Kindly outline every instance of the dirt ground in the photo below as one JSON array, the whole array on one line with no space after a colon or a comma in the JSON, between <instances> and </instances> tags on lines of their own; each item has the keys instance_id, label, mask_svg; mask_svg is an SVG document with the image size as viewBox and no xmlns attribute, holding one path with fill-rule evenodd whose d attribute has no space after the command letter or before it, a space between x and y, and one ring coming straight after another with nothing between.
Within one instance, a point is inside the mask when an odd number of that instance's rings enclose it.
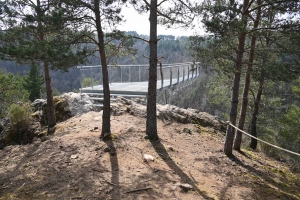
<instances>
[{"instance_id":1,"label":"dirt ground","mask_svg":"<svg viewBox=\"0 0 300 200\"><path fill-rule=\"evenodd\" d=\"M58 124L55 134L46 138L40 139L29 145L17 146L8 146L0 151L0 199L115 199L185 199L222 199L226 200L245 199L300 199L300 183L299 174L292 173L289 168L282 163L273 160L258 152L243 150L243 152L234 152L234 156L228 157L222 152L224 135L208 128L198 127L192 124L181 124L158 120L158 130L160 141L154 142L144 139L146 119L127 114L111 117L112 134L113 140L104 142L99 139L102 118L99 112L93 111ZM144 153L154 156L154 161L144 161L143 157Z\"/></svg>"}]
</instances>

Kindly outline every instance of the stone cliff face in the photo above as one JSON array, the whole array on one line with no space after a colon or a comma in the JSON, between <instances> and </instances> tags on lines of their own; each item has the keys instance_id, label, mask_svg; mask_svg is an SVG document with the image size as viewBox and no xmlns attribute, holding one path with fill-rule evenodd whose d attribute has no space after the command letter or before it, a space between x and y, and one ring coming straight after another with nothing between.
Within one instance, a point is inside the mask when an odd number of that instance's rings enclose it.
<instances>
[{"instance_id":1,"label":"stone cliff face","mask_svg":"<svg viewBox=\"0 0 300 200\"><path fill-rule=\"evenodd\" d=\"M218 118L207 113L192 109L185 109L170 105L163 105L157 104L157 118L159 119L173 122L198 124L203 127L211 127L217 130L226 132L226 124L218 119ZM12 130L9 123L4 124L0 123L0 148L5 145L12 142L25 144L30 142L34 137L38 137L47 133L45 132L47 121L46 104L46 100L38 99L32 103L32 121L31 125L26 133L22 133L18 141L12 141L10 136L13 134L20 134ZM87 95L80 96L78 93L66 93L62 95L54 98L57 122L61 122L73 116L76 116L94 110L92 104ZM118 97L115 102L111 103L111 115L121 115L127 113L135 116L146 117L146 102L140 99L127 99L123 97Z\"/></svg>"}]
</instances>

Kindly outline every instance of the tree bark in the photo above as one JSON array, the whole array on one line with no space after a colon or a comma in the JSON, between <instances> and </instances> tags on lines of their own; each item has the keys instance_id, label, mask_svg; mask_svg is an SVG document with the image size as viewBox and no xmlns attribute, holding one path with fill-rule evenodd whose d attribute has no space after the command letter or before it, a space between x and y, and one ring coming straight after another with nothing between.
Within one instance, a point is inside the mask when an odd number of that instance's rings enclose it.
<instances>
[{"instance_id":1,"label":"tree bark","mask_svg":"<svg viewBox=\"0 0 300 200\"><path fill-rule=\"evenodd\" d=\"M253 65L255 49L256 41L257 38L254 34L251 39L251 46L249 56L248 66L246 72L244 87L243 94L242 105L239 119L238 128L243 131L247 111L248 103L248 95L250 86L251 74ZM240 151L242 139L242 132L238 130L236 130L236 137L235 137L233 149ZM257 28L259 24L261 12L261 8L260 6L257 10L257 14L256 19L253 26L253 30ZM262 5L261 4L261 0L257 0L258 6Z\"/></svg>"},{"instance_id":2,"label":"tree bark","mask_svg":"<svg viewBox=\"0 0 300 200\"><path fill-rule=\"evenodd\" d=\"M158 139L157 128L156 106L156 101L157 79L157 62L158 64L157 55L157 4L157 0L151 0L150 11L150 39L149 43L150 49L149 70L148 94L147 99L147 114L146 129L146 133L148 136L149 140L154 140Z\"/></svg>"},{"instance_id":3,"label":"tree bark","mask_svg":"<svg viewBox=\"0 0 300 200\"><path fill-rule=\"evenodd\" d=\"M44 66L45 82L46 86L47 102L47 117L48 133L49 133L50 128L54 127L56 124L55 110L53 97L51 83L51 79L49 69L49 64L47 60L44 60L43 62ZM39 39L41 41L39 42L44 41L45 37L43 30L42 20L42 16L43 14L41 8L40 0L37 0L37 5L35 9L36 9L38 26ZM43 49L40 50L43 51Z\"/></svg>"},{"instance_id":4,"label":"tree bark","mask_svg":"<svg viewBox=\"0 0 300 200\"><path fill-rule=\"evenodd\" d=\"M258 91L256 96L254 104L254 108L250 125L250 134L255 137L257 137L256 126L257 122L257 118L259 110L259 107L263 90L264 84L264 79L263 77L264 75L262 75L260 80L259 85ZM257 140L253 138L251 138L250 147L255 150L257 146ZM263 74L263 72L261 73Z\"/></svg>"},{"instance_id":5,"label":"tree bark","mask_svg":"<svg viewBox=\"0 0 300 200\"><path fill-rule=\"evenodd\" d=\"M51 128L55 126L56 124L55 110L53 97L51 83L51 79L49 71L49 65L47 61L45 62L44 63L45 82L46 86L47 102L47 114L48 130L49 132L49 128Z\"/></svg>"},{"instance_id":6,"label":"tree bark","mask_svg":"<svg viewBox=\"0 0 300 200\"><path fill-rule=\"evenodd\" d=\"M248 11L245 9L248 9L249 0L244 0L243 4L242 23L243 26L238 35L238 43L237 56L234 70L235 70L234 80L233 84L231 101L230 118L230 123L234 125L236 124L237 113L238 101L240 82L242 63L244 51L245 42L246 34L246 28L248 20ZM226 132L226 137L224 147L224 153L229 156L232 155L232 151L234 136L234 129L232 126L228 125Z\"/></svg>"},{"instance_id":7,"label":"tree bark","mask_svg":"<svg viewBox=\"0 0 300 200\"><path fill-rule=\"evenodd\" d=\"M265 78L265 70L266 69L262 68L261 71L259 82L259 86L257 94L255 100L254 104L254 108L251 121L250 128L250 132L252 136L257 137L257 131L256 133L257 127L257 117L259 112L259 108L261 100L261 98L264 86ZM271 26L273 22L274 18L274 13L272 12L272 8L270 7L268 11L268 15L269 25L267 26ZM253 149L256 149L257 147L257 140L253 138L251 138L251 141L249 146ZM266 47L269 47L270 43L271 31L269 30L267 35L266 38ZM264 68L265 63L267 63L267 57L263 57L263 66Z\"/></svg>"},{"instance_id":8,"label":"tree bark","mask_svg":"<svg viewBox=\"0 0 300 200\"><path fill-rule=\"evenodd\" d=\"M94 0L95 11L96 25L97 32L98 38L98 46L100 54L100 58L101 62L103 79L103 91L104 97L103 106L102 127L100 138L102 138L110 136L111 132L110 119L110 94L108 70L106 58L105 48L104 41L104 34L102 28L101 21L99 4L99 0Z\"/></svg>"}]
</instances>

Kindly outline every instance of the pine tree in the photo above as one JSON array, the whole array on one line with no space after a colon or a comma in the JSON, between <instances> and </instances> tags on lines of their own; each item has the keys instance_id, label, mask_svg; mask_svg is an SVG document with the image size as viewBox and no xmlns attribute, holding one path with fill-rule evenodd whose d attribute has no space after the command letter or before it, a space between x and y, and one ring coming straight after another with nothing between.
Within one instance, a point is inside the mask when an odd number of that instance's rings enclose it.
<instances>
[{"instance_id":1,"label":"pine tree","mask_svg":"<svg viewBox=\"0 0 300 200\"><path fill-rule=\"evenodd\" d=\"M93 1L81 0L75 1L71 0L62 0L62 2L73 9L77 14L77 18L83 27L91 28L96 31L94 36L89 36L89 38L96 47L95 49L99 52L100 56L101 65L102 73L104 101L103 102L102 129L101 133L100 138L109 138L111 134L110 115L110 90L109 86L108 65L109 58L117 56L121 54L125 55L129 53L134 53L133 49L129 47L134 44L129 41L129 37L125 35L125 33L117 30L115 26L122 21L122 16L120 16L122 2L123 4L127 0L91 0ZM112 28L112 30L108 33L106 33L105 30Z\"/></svg>"},{"instance_id":2,"label":"pine tree","mask_svg":"<svg viewBox=\"0 0 300 200\"><path fill-rule=\"evenodd\" d=\"M32 63L30 67L30 70L24 78L24 88L28 91L30 92L29 100L33 101L36 99L40 98L40 93L42 89L42 87L44 83L44 78L40 70L39 66L34 63Z\"/></svg>"},{"instance_id":3,"label":"pine tree","mask_svg":"<svg viewBox=\"0 0 300 200\"><path fill-rule=\"evenodd\" d=\"M259 72L261 70L257 67L253 71L251 62L255 61L257 56L264 56L269 52L261 51L256 54L254 39L251 46L248 46L248 37L259 37L260 43L264 43L266 35L270 32L275 35L279 32L288 33L287 30L293 30L299 28L299 21L296 14L299 9L299 1L259 1L261 0L251 1L247 0L241 1L210 1L206 0L201 7L200 12L203 16L203 22L207 31L212 34L209 40L200 39L200 46L206 42L210 43L210 49L199 47L200 50L198 55L200 59L211 63L215 62L219 71L233 77L230 117L231 124L235 125L237 120L237 115L239 99L239 92L241 76L247 63L250 67L246 81L243 97L247 98L248 92L248 88L250 82L249 75L255 71ZM255 22L258 10L261 9L262 19L268 18L268 8L270 7L278 14L274 22L270 27L266 26L267 21L266 19L261 27ZM228 126L224 148L224 153L231 156L235 131L233 127ZM247 102L245 99L239 125L242 128L244 124L245 109L247 106ZM238 136L236 142L235 149L240 150L241 135L238 131ZM209 58L216 58L216 61L208 61ZM249 59L247 62L244 55L249 55ZM263 66L257 63L256 66ZM210 56L205 58L205 54ZM290 54L289 50L285 53ZM269 69L264 72L272 70Z\"/></svg>"},{"instance_id":4,"label":"pine tree","mask_svg":"<svg viewBox=\"0 0 300 200\"><path fill-rule=\"evenodd\" d=\"M189 0L185 1L179 0L174 0L168 1L168 6L162 5L167 2L162 0L159 4L157 0L145 1L147 0L140 1L132 0L131 2L136 9L140 12L148 12L150 9L150 15L149 19L150 23L150 39L148 40L142 38L136 37L134 38L140 39L148 43L150 52L149 53L149 80L148 84L147 105L147 114L146 129L146 133L149 139L154 140L158 140L157 127L156 107L157 73L157 64L161 62L162 57L158 58L157 51L157 44L160 39L157 38L157 24L159 23L168 27L175 26L176 24L182 26L189 26L194 18L194 14L192 5Z\"/></svg>"},{"instance_id":5,"label":"pine tree","mask_svg":"<svg viewBox=\"0 0 300 200\"><path fill-rule=\"evenodd\" d=\"M86 37L89 33L79 25L73 23L74 16L74 12L67 7L62 5L60 1L54 0L45 1L39 0L35 1L19 0L9 0L5 1L1 1L1 6L0 21L1 25L0 44L1 45L0 52L1 56L5 59L15 60L21 63L30 63L34 62L43 66L46 87L47 99L48 128L54 127L56 123L52 90L51 85L50 69L55 69L64 71L68 71L68 68L83 62L90 53L86 47L81 44L86 41Z\"/></svg>"},{"instance_id":6,"label":"pine tree","mask_svg":"<svg viewBox=\"0 0 300 200\"><path fill-rule=\"evenodd\" d=\"M20 101L25 102L27 102L29 97L29 93L28 91L24 89L23 84L22 85L23 80L21 76L12 74L10 73L4 73L4 72L0 70L0 118L5 116L6 112L10 105L15 104Z\"/></svg>"}]
</instances>

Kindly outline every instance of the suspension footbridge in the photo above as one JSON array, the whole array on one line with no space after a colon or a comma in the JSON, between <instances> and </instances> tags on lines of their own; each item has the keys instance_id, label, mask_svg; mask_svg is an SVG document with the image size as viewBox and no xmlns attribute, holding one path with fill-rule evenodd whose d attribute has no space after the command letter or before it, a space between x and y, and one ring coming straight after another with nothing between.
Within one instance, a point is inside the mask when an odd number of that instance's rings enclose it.
<instances>
[{"instance_id":1,"label":"suspension footbridge","mask_svg":"<svg viewBox=\"0 0 300 200\"><path fill-rule=\"evenodd\" d=\"M117 96L132 97L139 97L146 98L148 90L148 75L149 63L144 65L109 65L108 69L111 99L114 100ZM200 67L199 63L185 62L187 63L159 64L157 68L157 92L165 91L167 90L175 92L178 90L188 86L200 76ZM102 106L103 95L102 76L102 72L101 65L97 65L93 66L79 66L81 73L81 84L80 93L89 95L91 100L93 100L95 106Z\"/></svg>"}]
</instances>

